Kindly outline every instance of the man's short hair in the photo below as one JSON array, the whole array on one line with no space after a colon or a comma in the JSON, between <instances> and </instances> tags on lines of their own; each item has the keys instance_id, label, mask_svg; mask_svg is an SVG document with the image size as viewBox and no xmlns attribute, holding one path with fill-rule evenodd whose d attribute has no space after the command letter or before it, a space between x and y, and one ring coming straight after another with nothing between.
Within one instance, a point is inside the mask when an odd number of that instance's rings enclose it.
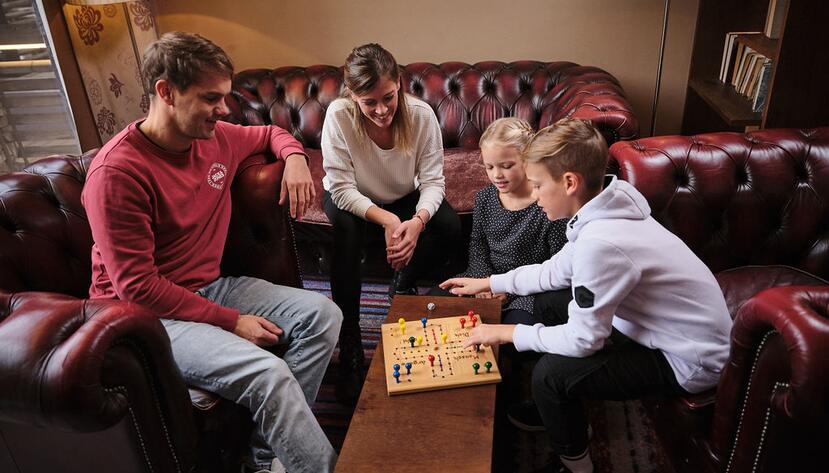
<instances>
[{"instance_id":1,"label":"man's short hair","mask_svg":"<svg viewBox=\"0 0 829 473\"><path fill-rule=\"evenodd\" d=\"M524 149L523 158L527 163L543 163L554 179L558 180L567 172L575 172L582 176L588 189L595 191L601 190L608 161L608 149L605 139L589 120L564 118L554 124L539 130L533 137Z\"/></svg>"},{"instance_id":2,"label":"man's short hair","mask_svg":"<svg viewBox=\"0 0 829 473\"><path fill-rule=\"evenodd\" d=\"M231 78L233 74L233 64L225 52L218 46L200 35L181 32L168 32L147 47L142 59L142 74L145 91L150 95L155 95L155 85L158 80L166 80L179 90L183 91L198 81L205 72L210 71L227 74Z\"/></svg>"}]
</instances>

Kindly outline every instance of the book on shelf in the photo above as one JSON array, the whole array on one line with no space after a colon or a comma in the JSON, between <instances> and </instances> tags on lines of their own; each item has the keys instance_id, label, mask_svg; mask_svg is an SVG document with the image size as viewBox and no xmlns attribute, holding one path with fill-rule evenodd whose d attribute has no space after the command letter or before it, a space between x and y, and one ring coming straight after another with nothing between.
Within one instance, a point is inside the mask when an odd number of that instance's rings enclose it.
<instances>
[{"instance_id":1,"label":"book on shelf","mask_svg":"<svg viewBox=\"0 0 829 473\"><path fill-rule=\"evenodd\" d=\"M785 19L788 11L789 1L791 0L769 0L769 5L764 30L765 36L772 39L778 39L783 28Z\"/></svg>"},{"instance_id":2,"label":"book on shelf","mask_svg":"<svg viewBox=\"0 0 829 473\"><path fill-rule=\"evenodd\" d=\"M739 64L735 66L736 73L732 84L737 91L741 87L743 80L747 74L747 70L752 63L752 59L759 55L752 48L745 46L742 56L739 60Z\"/></svg>"},{"instance_id":3,"label":"book on shelf","mask_svg":"<svg viewBox=\"0 0 829 473\"><path fill-rule=\"evenodd\" d=\"M764 109L766 100L767 99L772 72L771 61L767 60L763 64L762 68L756 89L754 93L752 107L753 112L760 112Z\"/></svg>"},{"instance_id":4,"label":"book on shelf","mask_svg":"<svg viewBox=\"0 0 829 473\"><path fill-rule=\"evenodd\" d=\"M724 83L728 82L728 78L733 71L733 66L735 63L735 57L739 58L742 53L742 43L735 41L739 35L762 34L759 32L729 32L726 34L721 64L721 68L719 74L719 80Z\"/></svg>"},{"instance_id":5,"label":"book on shelf","mask_svg":"<svg viewBox=\"0 0 829 473\"><path fill-rule=\"evenodd\" d=\"M771 63L770 59L763 57L758 60L753 71L748 85L744 94L748 98L753 99L756 95L756 93L763 70L766 67L770 67Z\"/></svg>"}]
</instances>

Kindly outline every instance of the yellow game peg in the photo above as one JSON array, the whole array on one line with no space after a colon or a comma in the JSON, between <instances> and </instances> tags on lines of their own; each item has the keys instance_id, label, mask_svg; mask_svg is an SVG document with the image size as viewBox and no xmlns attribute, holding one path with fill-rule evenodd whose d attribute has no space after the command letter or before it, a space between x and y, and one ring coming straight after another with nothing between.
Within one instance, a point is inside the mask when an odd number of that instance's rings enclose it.
<instances>
[{"instance_id":1,"label":"yellow game peg","mask_svg":"<svg viewBox=\"0 0 829 473\"><path fill-rule=\"evenodd\" d=\"M448 336L448 334L446 333L442 333L441 335L441 339L444 344L446 343Z\"/></svg>"},{"instance_id":2,"label":"yellow game peg","mask_svg":"<svg viewBox=\"0 0 829 473\"><path fill-rule=\"evenodd\" d=\"M422 336L417 336L416 341L417 339L417 344L418 346L422 344L423 338Z\"/></svg>"},{"instance_id":3,"label":"yellow game peg","mask_svg":"<svg viewBox=\"0 0 829 473\"><path fill-rule=\"evenodd\" d=\"M398 323L400 327L401 334L405 334L405 328L406 322L405 324L405 319L401 317L401 318L398 319Z\"/></svg>"}]
</instances>

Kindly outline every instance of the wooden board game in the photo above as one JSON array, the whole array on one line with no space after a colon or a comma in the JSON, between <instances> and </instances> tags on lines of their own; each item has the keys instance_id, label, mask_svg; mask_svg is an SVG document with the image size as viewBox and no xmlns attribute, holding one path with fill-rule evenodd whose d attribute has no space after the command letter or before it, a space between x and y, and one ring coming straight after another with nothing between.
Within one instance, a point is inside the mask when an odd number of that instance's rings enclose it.
<instances>
[{"instance_id":1,"label":"wooden board game","mask_svg":"<svg viewBox=\"0 0 829 473\"><path fill-rule=\"evenodd\" d=\"M472 327L480 322L480 316L471 312L465 315L437 318L424 318L413 321L405 321L401 318L397 323L388 323L381 326L387 390L389 395L436 390L500 382L501 378L491 347L475 347L461 348Z\"/></svg>"}]
</instances>

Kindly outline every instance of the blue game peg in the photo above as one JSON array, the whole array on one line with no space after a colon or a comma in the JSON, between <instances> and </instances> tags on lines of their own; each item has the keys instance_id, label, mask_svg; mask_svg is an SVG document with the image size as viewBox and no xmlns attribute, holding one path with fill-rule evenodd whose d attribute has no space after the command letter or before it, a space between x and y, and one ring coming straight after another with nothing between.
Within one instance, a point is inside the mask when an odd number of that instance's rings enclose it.
<instances>
[{"instance_id":1,"label":"blue game peg","mask_svg":"<svg viewBox=\"0 0 829 473\"><path fill-rule=\"evenodd\" d=\"M399 371L395 370L393 374L394 377L397 383L400 383L399 376L400 378L400 374Z\"/></svg>"},{"instance_id":2,"label":"blue game peg","mask_svg":"<svg viewBox=\"0 0 829 473\"><path fill-rule=\"evenodd\" d=\"M412 363L410 362L406 362L405 365L404 365L407 371L407 374L411 374L410 373L412 367Z\"/></svg>"},{"instance_id":3,"label":"blue game peg","mask_svg":"<svg viewBox=\"0 0 829 473\"><path fill-rule=\"evenodd\" d=\"M399 371L400 369L400 365L398 364L394 364L393 366L393 370L395 371Z\"/></svg>"},{"instance_id":4,"label":"blue game peg","mask_svg":"<svg viewBox=\"0 0 829 473\"><path fill-rule=\"evenodd\" d=\"M427 322L428 319L426 317L422 317L420 320L422 324L424 329L426 328Z\"/></svg>"}]
</instances>

